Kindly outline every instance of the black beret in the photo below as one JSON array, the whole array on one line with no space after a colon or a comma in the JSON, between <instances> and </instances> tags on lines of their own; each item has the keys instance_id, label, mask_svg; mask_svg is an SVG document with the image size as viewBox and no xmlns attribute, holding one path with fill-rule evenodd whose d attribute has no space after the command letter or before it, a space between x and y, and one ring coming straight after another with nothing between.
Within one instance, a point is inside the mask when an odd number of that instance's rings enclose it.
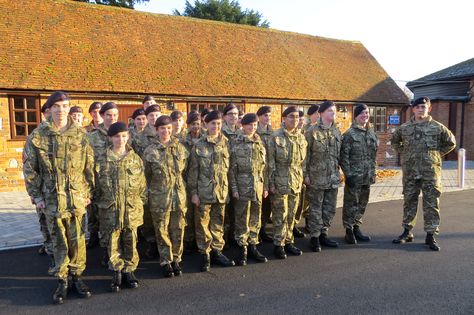
<instances>
[{"instance_id":1,"label":"black beret","mask_svg":"<svg viewBox=\"0 0 474 315\"><path fill-rule=\"evenodd\" d=\"M186 124L191 124L196 121L200 121L201 117L199 113L196 111L191 111L187 116Z\"/></svg>"},{"instance_id":2,"label":"black beret","mask_svg":"<svg viewBox=\"0 0 474 315\"><path fill-rule=\"evenodd\" d=\"M157 128L161 126L172 124L172 120L169 116L165 115L162 115L157 119L155 123L155 127Z\"/></svg>"},{"instance_id":3,"label":"black beret","mask_svg":"<svg viewBox=\"0 0 474 315\"><path fill-rule=\"evenodd\" d=\"M121 122L115 122L117 123L113 123L109 128L107 134L111 137L115 135L120 132L123 132L128 131L127 126L125 123Z\"/></svg>"},{"instance_id":4,"label":"black beret","mask_svg":"<svg viewBox=\"0 0 474 315\"><path fill-rule=\"evenodd\" d=\"M148 101L153 101L154 99L152 96L148 95L146 95L143 100L142 103L143 104Z\"/></svg>"},{"instance_id":5,"label":"black beret","mask_svg":"<svg viewBox=\"0 0 474 315\"><path fill-rule=\"evenodd\" d=\"M362 111L367 110L368 110L368 106L366 104L360 103L355 104L356 106L354 110L354 118L360 115Z\"/></svg>"},{"instance_id":6,"label":"black beret","mask_svg":"<svg viewBox=\"0 0 474 315\"><path fill-rule=\"evenodd\" d=\"M256 115L259 116L263 115L267 113L271 113L272 112L272 108L269 106L263 106L261 107L257 110Z\"/></svg>"},{"instance_id":7,"label":"black beret","mask_svg":"<svg viewBox=\"0 0 474 315\"><path fill-rule=\"evenodd\" d=\"M307 112L308 115L310 116L317 112L318 112L318 111L320 107L318 104L315 104L311 105Z\"/></svg>"},{"instance_id":8,"label":"black beret","mask_svg":"<svg viewBox=\"0 0 474 315\"><path fill-rule=\"evenodd\" d=\"M299 111L297 107L295 106L290 106L284 110L282 114L282 117L285 117L294 112L297 112L299 115Z\"/></svg>"},{"instance_id":9,"label":"black beret","mask_svg":"<svg viewBox=\"0 0 474 315\"><path fill-rule=\"evenodd\" d=\"M201 112L201 117L203 117L203 118L208 114L210 114L208 113L212 111L207 108L204 108Z\"/></svg>"},{"instance_id":10,"label":"black beret","mask_svg":"<svg viewBox=\"0 0 474 315\"><path fill-rule=\"evenodd\" d=\"M257 122L258 120L257 115L253 113L248 113L244 115L244 116L241 120L241 124L244 125L245 125Z\"/></svg>"},{"instance_id":11,"label":"black beret","mask_svg":"<svg viewBox=\"0 0 474 315\"><path fill-rule=\"evenodd\" d=\"M111 109L118 109L118 106L113 102L108 102L104 104L103 104L99 112L102 115L107 111Z\"/></svg>"},{"instance_id":12,"label":"black beret","mask_svg":"<svg viewBox=\"0 0 474 315\"><path fill-rule=\"evenodd\" d=\"M145 110L145 115L148 116L148 114L152 113L153 112L161 112L161 107L159 105L155 104L150 106Z\"/></svg>"},{"instance_id":13,"label":"black beret","mask_svg":"<svg viewBox=\"0 0 474 315\"><path fill-rule=\"evenodd\" d=\"M179 118L183 117L183 113L180 111L174 111L170 114L170 118L174 121L178 120Z\"/></svg>"},{"instance_id":14,"label":"black beret","mask_svg":"<svg viewBox=\"0 0 474 315\"><path fill-rule=\"evenodd\" d=\"M304 112L301 110L298 111L299 113L300 118L304 116Z\"/></svg>"},{"instance_id":15,"label":"black beret","mask_svg":"<svg viewBox=\"0 0 474 315\"><path fill-rule=\"evenodd\" d=\"M60 91L56 91L49 96L45 104L46 109L47 108L50 108L53 104L59 101L68 101L69 99L69 97L67 93Z\"/></svg>"},{"instance_id":16,"label":"black beret","mask_svg":"<svg viewBox=\"0 0 474 315\"><path fill-rule=\"evenodd\" d=\"M46 105L48 104L44 103L41 108L41 113L45 113L45 112L48 108Z\"/></svg>"},{"instance_id":17,"label":"black beret","mask_svg":"<svg viewBox=\"0 0 474 315\"><path fill-rule=\"evenodd\" d=\"M98 109L100 110L103 105L101 102L93 102L89 107L88 113L89 111L89 113L93 111L94 110Z\"/></svg>"},{"instance_id":18,"label":"black beret","mask_svg":"<svg viewBox=\"0 0 474 315\"><path fill-rule=\"evenodd\" d=\"M133 112L131 117L133 118L131 119L136 119L137 117L141 115L145 115L146 116L145 114L145 110L141 108L136 109L134 112Z\"/></svg>"},{"instance_id":19,"label":"black beret","mask_svg":"<svg viewBox=\"0 0 474 315\"><path fill-rule=\"evenodd\" d=\"M237 109L237 106L233 103L229 103L224 107L223 112L223 114L226 115L227 113L228 112L233 109Z\"/></svg>"},{"instance_id":20,"label":"black beret","mask_svg":"<svg viewBox=\"0 0 474 315\"><path fill-rule=\"evenodd\" d=\"M81 107L77 106L74 106L70 108L69 114L78 113L83 113L83 111Z\"/></svg>"},{"instance_id":21,"label":"black beret","mask_svg":"<svg viewBox=\"0 0 474 315\"><path fill-rule=\"evenodd\" d=\"M327 109L331 107L336 106L336 104L332 101L324 101L323 103L319 104L319 108L318 112L321 113L322 113L327 110Z\"/></svg>"},{"instance_id":22,"label":"black beret","mask_svg":"<svg viewBox=\"0 0 474 315\"><path fill-rule=\"evenodd\" d=\"M430 99L428 97L424 96L425 97L420 97L416 99L413 101L411 106L416 106L420 104L430 104Z\"/></svg>"},{"instance_id":23,"label":"black beret","mask_svg":"<svg viewBox=\"0 0 474 315\"><path fill-rule=\"evenodd\" d=\"M209 112L204 119L205 122L208 123L213 120L222 119L222 115L218 110L214 110L210 112Z\"/></svg>"}]
</instances>

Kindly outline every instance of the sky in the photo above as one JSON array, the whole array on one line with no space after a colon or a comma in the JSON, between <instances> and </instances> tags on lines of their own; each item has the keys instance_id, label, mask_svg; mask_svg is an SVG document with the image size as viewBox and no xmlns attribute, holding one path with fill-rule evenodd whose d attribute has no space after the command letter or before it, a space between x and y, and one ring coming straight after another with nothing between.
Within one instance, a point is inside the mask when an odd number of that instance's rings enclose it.
<instances>
[{"instance_id":1,"label":"sky","mask_svg":"<svg viewBox=\"0 0 474 315\"><path fill-rule=\"evenodd\" d=\"M339 39L360 41L377 60L393 79L402 84L474 57L474 30L472 22L474 18L474 1L470 0L328 0L239 0L240 7L257 10L270 22L270 28L281 30ZM135 10L167 14L172 14L174 8L183 11L186 0L150 0L147 4L136 5Z\"/></svg>"}]
</instances>

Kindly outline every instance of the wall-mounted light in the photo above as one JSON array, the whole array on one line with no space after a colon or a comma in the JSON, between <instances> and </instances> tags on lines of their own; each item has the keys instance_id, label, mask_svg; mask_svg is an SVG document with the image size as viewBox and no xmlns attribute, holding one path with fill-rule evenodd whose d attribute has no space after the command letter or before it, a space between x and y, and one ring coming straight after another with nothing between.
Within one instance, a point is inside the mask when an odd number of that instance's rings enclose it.
<instances>
[{"instance_id":1,"label":"wall-mounted light","mask_svg":"<svg viewBox=\"0 0 474 315\"><path fill-rule=\"evenodd\" d=\"M342 113L343 117L343 119L347 119L348 115L348 111L346 107L347 106L342 105L338 105L337 108L338 112Z\"/></svg>"}]
</instances>

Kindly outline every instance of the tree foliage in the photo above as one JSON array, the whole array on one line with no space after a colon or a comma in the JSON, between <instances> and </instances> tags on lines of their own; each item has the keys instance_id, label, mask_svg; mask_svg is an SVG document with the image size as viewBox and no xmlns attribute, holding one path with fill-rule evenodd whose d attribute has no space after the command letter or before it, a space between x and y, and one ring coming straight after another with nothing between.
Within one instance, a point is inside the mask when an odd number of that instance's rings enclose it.
<instances>
[{"instance_id":1,"label":"tree foliage","mask_svg":"<svg viewBox=\"0 0 474 315\"><path fill-rule=\"evenodd\" d=\"M225 0L202 0L204 1L195 0L193 5L188 1L186 1L185 8L182 13L175 9L173 13L175 15L193 17L197 18L221 21L240 24L244 24L266 28L269 28L269 20L263 20L263 15L258 11L246 9L243 11L238 1L232 0L233 1Z\"/></svg>"},{"instance_id":2,"label":"tree foliage","mask_svg":"<svg viewBox=\"0 0 474 315\"><path fill-rule=\"evenodd\" d=\"M136 4L149 2L151 0L76 0L74 1L82 2L93 3L103 5L107 5L121 7L132 9L133 9Z\"/></svg>"}]
</instances>

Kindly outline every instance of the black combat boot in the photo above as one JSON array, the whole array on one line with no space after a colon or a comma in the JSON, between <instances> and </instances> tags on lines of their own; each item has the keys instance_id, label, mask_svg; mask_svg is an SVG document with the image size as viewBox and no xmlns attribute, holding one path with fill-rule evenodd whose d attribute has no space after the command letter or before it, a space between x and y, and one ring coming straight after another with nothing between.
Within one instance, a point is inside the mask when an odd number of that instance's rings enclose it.
<instances>
[{"instance_id":1,"label":"black combat boot","mask_svg":"<svg viewBox=\"0 0 474 315\"><path fill-rule=\"evenodd\" d=\"M89 298L91 295L91 291L89 287L84 283L80 277L81 276L73 275L72 276L72 289L82 298Z\"/></svg>"},{"instance_id":2,"label":"black combat boot","mask_svg":"<svg viewBox=\"0 0 474 315\"><path fill-rule=\"evenodd\" d=\"M357 244L356 235L355 237L355 232L354 230L350 228L346 228L345 241L349 244Z\"/></svg>"},{"instance_id":3,"label":"black combat boot","mask_svg":"<svg viewBox=\"0 0 474 315\"><path fill-rule=\"evenodd\" d=\"M236 264L240 266L246 266L247 264L247 246L239 246L239 253L238 257L236 261Z\"/></svg>"},{"instance_id":4,"label":"black combat boot","mask_svg":"<svg viewBox=\"0 0 474 315\"><path fill-rule=\"evenodd\" d=\"M315 252L321 252L321 246L320 242L319 237L311 237L310 242L312 251Z\"/></svg>"},{"instance_id":5,"label":"black combat boot","mask_svg":"<svg viewBox=\"0 0 474 315\"><path fill-rule=\"evenodd\" d=\"M290 254L294 256L300 256L304 253L302 251L293 244L286 244L285 247L285 251Z\"/></svg>"},{"instance_id":6,"label":"black combat boot","mask_svg":"<svg viewBox=\"0 0 474 315\"><path fill-rule=\"evenodd\" d=\"M49 275L53 275L55 271L55 263L54 256L50 254L51 255L48 255L50 259L51 264L49 268L48 269L48 273Z\"/></svg>"},{"instance_id":7,"label":"black combat boot","mask_svg":"<svg viewBox=\"0 0 474 315\"><path fill-rule=\"evenodd\" d=\"M211 254L211 260L213 264L217 264L222 266L224 267L228 267L235 266L235 262L226 257L221 251L217 250L213 250Z\"/></svg>"},{"instance_id":8,"label":"black combat boot","mask_svg":"<svg viewBox=\"0 0 474 315\"><path fill-rule=\"evenodd\" d=\"M264 255L259 252L256 245L254 244L250 244L248 248L248 253L249 257L253 258L255 261L263 263L266 263L268 260Z\"/></svg>"},{"instance_id":9,"label":"black combat boot","mask_svg":"<svg viewBox=\"0 0 474 315\"><path fill-rule=\"evenodd\" d=\"M334 247L332 248L338 247L338 242L335 241L331 239L329 239L327 234L322 232L319 238L321 245L328 247Z\"/></svg>"},{"instance_id":10,"label":"black combat boot","mask_svg":"<svg viewBox=\"0 0 474 315\"><path fill-rule=\"evenodd\" d=\"M371 241L371 237L367 235L364 235L361 230L359 226L355 225L353 229L354 234L356 239L359 241L365 242L369 242Z\"/></svg>"},{"instance_id":11,"label":"black combat boot","mask_svg":"<svg viewBox=\"0 0 474 315\"><path fill-rule=\"evenodd\" d=\"M182 276L182 269L178 262L172 262L171 265L175 276Z\"/></svg>"},{"instance_id":12,"label":"black combat boot","mask_svg":"<svg viewBox=\"0 0 474 315\"><path fill-rule=\"evenodd\" d=\"M138 288L139 284L138 280L134 274L134 272L126 272L122 274L124 284L129 288L134 289Z\"/></svg>"},{"instance_id":13,"label":"black combat boot","mask_svg":"<svg viewBox=\"0 0 474 315\"><path fill-rule=\"evenodd\" d=\"M162 266L162 268L163 276L169 278L174 276L174 273L173 269L170 264L166 264Z\"/></svg>"},{"instance_id":14,"label":"black combat boot","mask_svg":"<svg viewBox=\"0 0 474 315\"><path fill-rule=\"evenodd\" d=\"M210 255L208 254L202 254L202 259L201 270L202 272L206 272L210 271Z\"/></svg>"},{"instance_id":15,"label":"black combat boot","mask_svg":"<svg viewBox=\"0 0 474 315\"><path fill-rule=\"evenodd\" d=\"M148 246L146 250L145 249L145 254L146 258L150 259L154 259L158 257L158 253L157 244L156 242L148 242Z\"/></svg>"},{"instance_id":16,"label":"black combat boot","mask_svg":"<svg viewBox=\"0 0 474 315\"><path fill-rule=\"evenodd\" d=\"M91 232L89 238L88 242L87 240L86 248L89 249L93 248L99 244L99 240L98 233L96 232Z\"/></svg>"},{"instance_id":17,"label":"black combat boot","mask_svg":"<svg viewBox=\"0 0 474 315\"><path fill-rule=\"evenodd\" d=\"M53 295L53 302L56 304L63 304L65 299L67 298L68 284L67 280L59 279L58 282L58 286L56 290Z\"/></svg>"},{"instance_id":18,"label":"black combat boot","mask_svg":"<svg viewBox=\"0 0 474 315\"><path fill-rule=\"evenodd\" d=\"M107 248L104 248L103 251L103 255L101 261L101 266L104 267L108 267L109 259L108 251Z\"/></svg>"},{"instance_id":19,"label":"black combat boot","mask_svg":"<svg viewBox=\"0 0 474 315\"><path fill-rule=\"evenodd\" d=\"M120 291L120 287L122 282L122 275L120 271L114 271L112 279L110 286L111 291L116 293Z\"/></svg>"},{"instance_id":20,"label":"black combat boot","mask_svg":"<svg viewBox=\"0 0 474 315\"><path fill-rule=\"evenodd\" d=\"M404 231L398 238L393 240L392 242L396 244L406 243L409 242L413 242L414 238L414 235L408 229L404 229Z\"/></svg>"},{"instance_id":21,"label":"black combat boot","mask_svg":"<svg viewBox=\"0 0 474 315\"><path fill-rule=\"evenodd\" d=\"M283 246L275 246L274 249L274 254L277 258L282 259L286 259L287 257L287 255Z\"/></svg>"},{"instance_id":22,"label":"black combat boot","mask_svg":"<svg viewBox=\"0 0 474 315\"><path fill-rule=\"evenodd\" d=\"M435 235L431 233L427 233L425 241L426 246L427 245L429 245L429 248L434 251L440 251L440 246L438 245L434 236Z\"/></svg>"},{"instance_id":23,"label":"black combat boot","mask_svg":"<svg viewBox=\"0 0 474 315\"><path fill-rule=\"evenodd\" d=\"M266 242L271 243L273 242L273 238L269 236L263 228L260 231L259 236L262 242Z\"/></svg>"},{"instance_id":24,"label":"black combat boot","mask_svg":"<svg viewBox=\"0 0 474 315\"><path fill-rule=\"evenodd\" d=\"M303 232L295 226L293 229L293 236L296 238L304 238L305 236L304 232Z\"/></svg>"}]
</instances>

